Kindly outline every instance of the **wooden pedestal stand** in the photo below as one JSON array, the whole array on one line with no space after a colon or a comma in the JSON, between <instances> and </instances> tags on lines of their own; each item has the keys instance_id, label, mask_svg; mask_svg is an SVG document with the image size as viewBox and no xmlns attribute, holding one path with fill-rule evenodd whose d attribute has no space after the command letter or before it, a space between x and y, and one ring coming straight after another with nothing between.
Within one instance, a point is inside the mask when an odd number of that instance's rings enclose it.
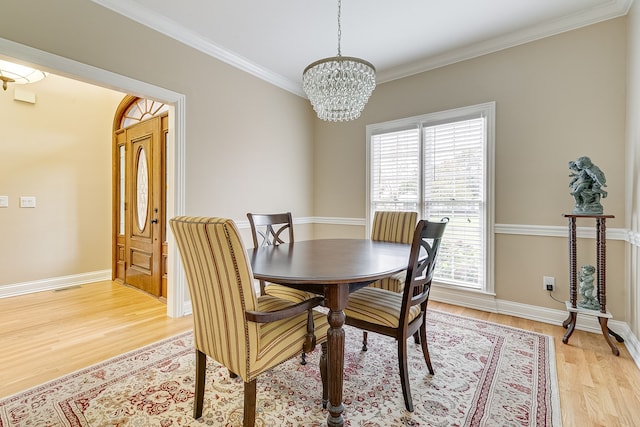
<instances>
[{"instance_id":1,"label":"wooden pedestal stand","mask_svg":"<svg viewBox=\"0 0 640 427\"><path fill-rule=\"evenodd\" d=\"M623 339L608 328L607 323L612 316L606 309L606 219L615 217L612 215L593 215L563 214L564 217L569 219L569 261L570 301L565 302L569 314L568 318L563 322L563 326L567 329L562 341L567 344L575 328L578 313L593 316L597 316L601 327L602 333L606 341L609 345L614 355L619 356L619 350L611 337L612 334L619 342L623 342ZM578 307L577 302L577 261L576 248L577 244L576 227L576 218L592 218L596 220L597 269L597 296L600 306L600 310L595 310Z\"/></svg>"}]
</instances>

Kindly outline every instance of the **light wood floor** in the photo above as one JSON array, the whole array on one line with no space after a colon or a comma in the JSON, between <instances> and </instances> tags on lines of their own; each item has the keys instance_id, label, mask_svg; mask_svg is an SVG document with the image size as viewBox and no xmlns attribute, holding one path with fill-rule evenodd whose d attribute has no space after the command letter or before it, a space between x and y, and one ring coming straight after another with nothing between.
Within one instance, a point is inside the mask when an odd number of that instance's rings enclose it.
<instances>
[{"instance_id":1,"label":"light wood floor","mask_svg":"<svg viewBox=\"0 0 640 427\"><path fill-rule=\"evenodd\" d=\"M101 282L58 291L44 292L23 296L0 299L0 397L4 397L122 353L192 328L192 317L173 319L166 317L166 306L154 298L134 289L110 282ZM605 426L640 426L640 373L623 344L619 345L622 355L614 357L601 335L576 331L571 338L570 345L563 344L561 339L565 331L562 327L439 303L431 301L431 308L547 334L554 337L563 427Z\"/></svg>"},{"instance_id":2,"label":"light wood floor","mask_svg":"<svg viewBox=\"0 0 640 427\"><path fill-rule=\"evenodd\" d=\"M11 394L159 340L192 329L192 316L176 319L166 317L166 305L153 297L136 289L107 281L84 285L63 290L42 292L21 296L0 299L0 397Z\"/></svg>"}]
</instances>

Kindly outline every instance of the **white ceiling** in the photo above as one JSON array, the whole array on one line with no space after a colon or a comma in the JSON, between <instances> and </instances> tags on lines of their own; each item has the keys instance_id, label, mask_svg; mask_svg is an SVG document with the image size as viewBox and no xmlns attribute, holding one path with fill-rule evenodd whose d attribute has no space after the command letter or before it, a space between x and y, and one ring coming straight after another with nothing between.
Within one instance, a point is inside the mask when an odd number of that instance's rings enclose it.
<instances>
[{"instance_id":1,"label":"white ceiling","mask_svg":"<svg viewBox=\"0 0 640 427\"><path fill-rule=\"evenodd\" d=\"M633 0L342 0L341 55L364 58L376 66L378 83L399 78L626 14ZM296 94L303 95L301 84L302 71L312 61L337 55L337 0L92 0L97 3Z\"/></svg>"}]
</instances>

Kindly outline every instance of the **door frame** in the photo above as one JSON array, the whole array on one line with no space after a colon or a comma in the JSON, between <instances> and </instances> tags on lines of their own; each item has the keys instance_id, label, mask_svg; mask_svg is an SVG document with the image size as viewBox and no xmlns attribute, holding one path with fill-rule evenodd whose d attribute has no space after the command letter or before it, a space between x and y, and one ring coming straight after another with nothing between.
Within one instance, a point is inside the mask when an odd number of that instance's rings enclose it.
<instances>
[{"instance_id":1,"label":"door frame","mask_svg":"<svg viewBox=\"0 0 640 427\"><path fill-rule=\"evenodd\" d=\"M167 218L185 214L185 176L186 116L185 111L187 95L115 73L8 40L0 38L0 54L12 58L29 63L45 71L98 86L145 98L153 99L169 105L169 129L167 149L167 185L171 190L167 192ZM186 280L176 247L175 239L172 233L167 233L168 246L167 273L168 284L167 293L167 316L172 317L181 317L188 314L186 298Z\"/></svg>"}]
</instances>

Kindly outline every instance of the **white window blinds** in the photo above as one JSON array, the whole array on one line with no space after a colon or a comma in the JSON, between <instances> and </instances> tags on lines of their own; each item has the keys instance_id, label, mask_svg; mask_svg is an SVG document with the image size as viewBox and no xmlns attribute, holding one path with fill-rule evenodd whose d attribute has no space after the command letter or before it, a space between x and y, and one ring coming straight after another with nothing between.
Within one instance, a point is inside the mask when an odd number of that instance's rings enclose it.
<instances>
[{"instance_id":1,"label":"white window blinds","mask_svg":"<svg viewBox=\"0 0 640 427\"><path fill-rule=\"evenodd\" d=\"M436 281L462 287L487 290L487 265L490 255L488 210L491 205L488 201L490 176L488 153L493 153L487 147L493 143L487 136L493 134L493 103L374 125L367 126L369 148L369 172L368 183L369 218L378 210L416 210L422 218L436 221L448 216L449 222L441 245L435 277Z\"/></svg>"},{"instance_id":2,"label":"white window blinds","mask_svg":"<svg viewBox=\"0 0 640 427\"><path fill-rule=\"evenodd\" d=\"M446 237L442 242L437 267L437 275L440 280L459 285L481 288L483 284L483 188L484 176L483 157L485 138L485 119L481 117L424 127L423 131L424 151L424 196L423 217L429 219L439 219L447 216L450 220L446 230Z\"/></svg>"},{"instance_id":3,"label":"white window blinds","mask_svg":"<svg viewBox=\"0 0 640 427\"><path fill-rule=\"evenodd\" d=\"M371 165L373 173L371 179L371 199L374 210L383 210L400 211L404 210L417 211L419 202L420 170L420 150L419 129L414 129L391 132L373 136L371 147Z\"/></svg>"}]
</instances>

